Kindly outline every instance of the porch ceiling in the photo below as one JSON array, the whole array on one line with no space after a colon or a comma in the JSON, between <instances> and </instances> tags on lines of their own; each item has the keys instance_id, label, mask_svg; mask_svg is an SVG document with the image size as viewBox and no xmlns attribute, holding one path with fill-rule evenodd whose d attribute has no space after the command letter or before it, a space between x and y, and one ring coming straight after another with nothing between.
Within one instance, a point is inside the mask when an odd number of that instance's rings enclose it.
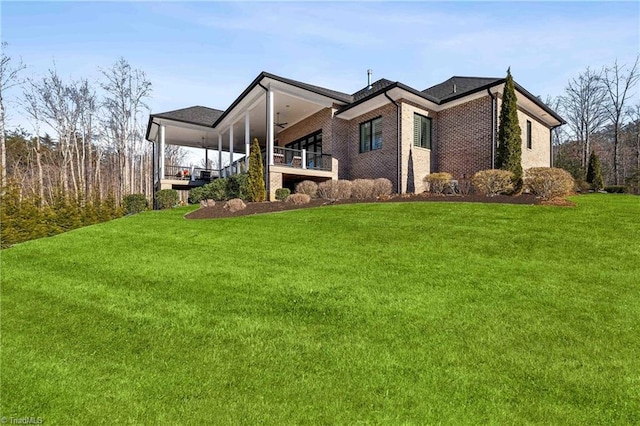
<instances>
[{"instance_id":1,"label":"porch ceiling","mask_svg":"<svg viewBox=\"0 0 640 426\"><path fill-rule=\"evenodd\" d=\"M195 148L206 148L214 150L218 150L218 135L222 135L222 151L229 151L229 138L230 126L214 128L176 121L164 118L154 117L153 121L154 125L150 133L150 139L158 142L158 126L165 125L165 143L169 144ZM284 127L274 126L275 138L277 138L279 133L321 110L324 106L291 94L274 91L274 121L279 120L280 123L287 123ZM249 113L250 128L249 135L251 141L257 137L262 148L266 147L266 92L250 106ZM233 124L233 137L234 153L245 153L245 114L236 114L236 120Z\"/></svg>"}]
</instances>

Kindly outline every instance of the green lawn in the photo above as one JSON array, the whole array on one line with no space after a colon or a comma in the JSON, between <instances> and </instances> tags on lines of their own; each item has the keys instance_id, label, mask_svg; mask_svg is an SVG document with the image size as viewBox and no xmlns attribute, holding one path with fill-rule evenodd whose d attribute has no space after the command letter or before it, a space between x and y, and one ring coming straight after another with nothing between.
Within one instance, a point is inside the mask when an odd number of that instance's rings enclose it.
<instances>
[{"instance_id":1,"label":"green lawn","mask_svg":"<svg viewBox=\"0 0 640 426\"><path fill-rule=\"evenodd\" d=\"M135 422L151 424L181 423L352 424L640 424L640 197L600 194L575 197L576 208L511 205L442 203L401 203L346 205L220 220L188 221L181 217L193 207L163 212L150 212L23 244L1 252L1 416L12 417L41 416L46 424Z\"/></svg>"}]
</instances>

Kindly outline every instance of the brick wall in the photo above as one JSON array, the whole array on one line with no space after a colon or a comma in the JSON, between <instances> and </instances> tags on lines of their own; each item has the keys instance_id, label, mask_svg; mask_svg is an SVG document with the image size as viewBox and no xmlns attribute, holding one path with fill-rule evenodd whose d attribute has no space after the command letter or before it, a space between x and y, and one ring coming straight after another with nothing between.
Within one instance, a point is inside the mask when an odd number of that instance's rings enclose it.
<instances>
[{"instance_id":1,"label":"brick wall","mask_svg":"<svg viewBox=\"0 0 640 426\"><path fill-rule=\"evenodd\" d=\"M539 121L526 111L520 108L518 110L518 121L521 129L522 145L522 166L523 170L533 167L551 167L551 151L550 137L551 129L547 126ZM527 148L526 139L527 120L531 121L532 125L532 149ZM498 100L498 113L502 104L500 97Z\"/></svg>"},{"instance_id":2,"label":"brick wall","mask_svg":"<svg viewBox=\"0 0 640 426\"><path fill-rule=\"evenodd\" d=\"M391 181L394 191L398 191L397 184L397 121L396 108L394 104L391 103L348 121L347 146L349 169L348 179L369 178L386 178ZM361 123L378 117L382 116L382 149L359 153L360 139L359 127Z\"/></svg>"},{"instance_id":3,"label":"brick wall","mask_svg":"<svg viewBox=\"0 0 640 426\"><path fill-rule=\"evenodd\" d=\"M437 167L434 171L451 173L453 177L459 179L465 176L469 179L475 172L491 168L492 141L491 134L491 99L488 95L445 110L438 112L438 136L436 140L437 147L435 154Z\"/></svg>"},{"instance_id":4,"label":"brick wall","mask_svg":"<svg viewBox=\"0 0 640 426\"><path fill-rule=\"evenodd\" d=\"M279 140L277 146L284 146L287 144L322 129L323 143L323 153L331 154L332 126L332 108L325 108L291 126L287 127L279 132L276 137Z\"/></svg>"},{"instance_id":5,"label":"brick wall","mask_svg":"<svg viewBox=\"0 0 640 426\"><path fill-rule=\"evenodd\" d=\"M402 152L401 158L402 166L402 192L411 192L420 193L425 191L423 178L434 169L432 162L435 158L434 151L435 151L438 129L438 122L437 113L403 99L398 102L401 104L401 130ZM417 113L432 119L432 149L428 149L414 146L414 114Z\"/></svg>"}]
</instances>

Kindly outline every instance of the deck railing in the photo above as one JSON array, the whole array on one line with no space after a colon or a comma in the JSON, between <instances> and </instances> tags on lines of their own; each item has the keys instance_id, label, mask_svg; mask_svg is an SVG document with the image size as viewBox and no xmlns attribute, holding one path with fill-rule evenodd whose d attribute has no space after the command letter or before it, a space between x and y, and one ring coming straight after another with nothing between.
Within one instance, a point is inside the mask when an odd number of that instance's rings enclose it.
<instances>
[{"instance_id":1,"label":"deck railing","mask_svg":"<svg viewBox=\"0 0 640 426\"><path fill-rule=\"evenodd\" d=\"M313 151L302 150L280 147L274 147L274 165L285 166L296 168L331 171L332 167L331 155L323 154Z\"/></svg>"},{"instance_id":2,"label":"deck railing","mask_svg":"<svg viewBox=\"0 0 640 426\"><path fill-rule=\"evenodd\" d=\"M165 165L164 170L164 178L168 179L191 180L192 170L191 166L167 165Z\"/></svg>"}]
</instances>

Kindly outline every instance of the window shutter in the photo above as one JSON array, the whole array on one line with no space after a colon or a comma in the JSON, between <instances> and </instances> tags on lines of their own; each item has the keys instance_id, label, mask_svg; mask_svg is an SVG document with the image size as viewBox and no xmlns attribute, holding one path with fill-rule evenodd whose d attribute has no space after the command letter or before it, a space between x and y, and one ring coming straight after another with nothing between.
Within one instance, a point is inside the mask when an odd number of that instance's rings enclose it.
<instances>
[{"instance_id":1,"label":"window shutter","mask_svg":"<svg viewBox=\"0 0 640 426\"><path fill-rule=\"evenodd\" d=\"M414 113L414 146L420 146L421 136L421 117L417 114Z\"/></svg>"}]
</instances>

